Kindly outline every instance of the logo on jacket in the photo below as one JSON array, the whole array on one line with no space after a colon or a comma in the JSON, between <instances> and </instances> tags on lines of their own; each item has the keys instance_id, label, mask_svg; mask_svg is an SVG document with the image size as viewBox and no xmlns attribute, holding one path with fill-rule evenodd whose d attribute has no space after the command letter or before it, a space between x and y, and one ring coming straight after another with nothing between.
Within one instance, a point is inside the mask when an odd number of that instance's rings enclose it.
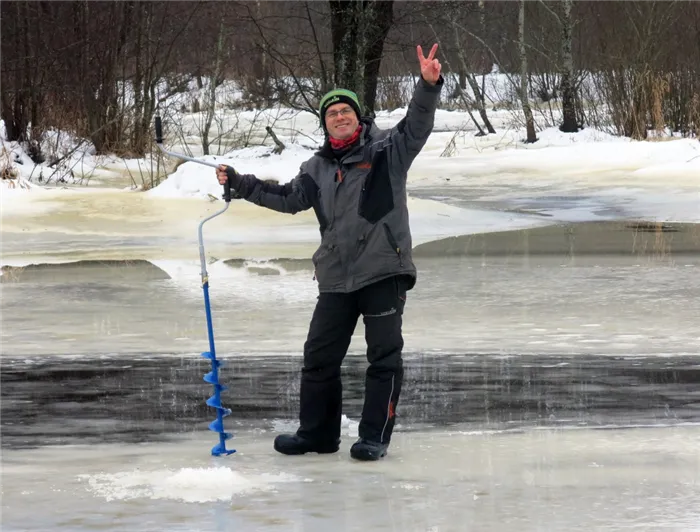
<instances>
[{"instance_id":1,"label":"logo on jacket","mask_svg":"<svg viewBox=\"0 0 700 532\"><path fill-rule=\"evenodd\" d=\"M363 162L358 163L356 166L356 168L363 169L371 169L371 164L372 163L363 161Z\"/></svg>"}]
</instances>

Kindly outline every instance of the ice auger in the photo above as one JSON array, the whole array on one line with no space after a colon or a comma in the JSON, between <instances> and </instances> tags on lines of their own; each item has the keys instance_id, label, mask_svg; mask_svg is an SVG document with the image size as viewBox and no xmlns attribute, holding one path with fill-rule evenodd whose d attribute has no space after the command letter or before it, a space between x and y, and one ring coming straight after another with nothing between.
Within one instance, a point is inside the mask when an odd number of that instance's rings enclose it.
<instances>
[{"instance_id":1,"label":"ice auger","mask_svg":"<svg viewBox=\"0 0 700 532\"><path fill-rule=\"evenodd\" d=\"M199 251L201 267L201 277L206 315L209 346L209 351L201 353L203 357L211 361L212 370L204 376L203 380L213 386L213 395L205 401L207 405L216 409L216 419L209 424L208 429L219 434L219 443L212 448L211 452L212 456L229 455L237 451L226 448L226 441L232 438L232 434L224 430L223 418L230 414L231 410L221 406L221 392L228 388L219 381L219 371L224 364L216 358L216 354L210 305L208 276L207 272L202 230L204 223L223 213L228 209L231 199L231 190L228 181L224 186L223 198L225 202L224 208L201 221L198 228ZM155 120L156 143L162 152L181 159L217 168L217 164L195 159L184 155L167 151L163 146L161 117L156 115Z\"/></svg>"}]
</instances>

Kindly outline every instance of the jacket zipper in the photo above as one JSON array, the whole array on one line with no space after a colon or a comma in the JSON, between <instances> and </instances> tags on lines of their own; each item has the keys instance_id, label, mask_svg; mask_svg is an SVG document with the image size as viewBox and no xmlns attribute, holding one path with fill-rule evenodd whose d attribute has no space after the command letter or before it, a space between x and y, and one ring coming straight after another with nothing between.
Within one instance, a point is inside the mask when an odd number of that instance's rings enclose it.
<instances>
[{"instance_id":1,"label":"jacket zipper","mask_svg":"<svg viewBox=\"0 0 700 532\"><path fill-rule=\"evenodd\" d=\"M398 255L401 267L403 267L403 259L401 250L389 227L387 223L383 223L383 225L385 230L390 244Z\"/></svg>"},{"instance_id":2,"label":"jacket zipper","mask_svg":"<svg viewBox=\"0 0 700 532\"><path fill-rule=\"evenodd\" d=\"M334 195L333 208L333 225L336 230L338 229L335 224L336 220L335 216L336 206L335 206L338 193L340 187L344 180L341 163L340 163L337 169L336 174L336 179ZM343 259L342 251L341 253L339 249L339 259L344 279L347 279L348 275L348 266Z\"/></svg>"}]
</instances>

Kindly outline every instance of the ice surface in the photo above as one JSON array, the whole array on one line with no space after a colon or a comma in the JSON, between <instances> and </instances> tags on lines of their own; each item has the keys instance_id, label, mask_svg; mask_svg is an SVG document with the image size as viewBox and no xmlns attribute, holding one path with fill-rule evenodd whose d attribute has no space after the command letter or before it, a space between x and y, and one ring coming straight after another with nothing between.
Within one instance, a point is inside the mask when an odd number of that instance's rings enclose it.
<instances>
[{"instance_id":1,"label":"ice surface","mask_svg":"<svg viewBox=\"0 0 700 532\"><path fill-rule=\"evenodd\" d=\"M412 352L456 350L469 353L648 354L698 353L700 342L700 266L697 255L651 255L521 255L456 257L418 257L420 281L409 294L404 321L405 348ZM32 270L29 277L3 275L3 356L39 356L43 354L82 355L110 352L163 354L199 351L207 345L199 262L193 261L153 261L157 269L148 269L139 264L57 267ZM242 353L301 353L317 294L310 261L226 262L220 260L209 265L211 303L218 349L224 357ZM350 348L364 351L364 330L359 326Z\"/></svg>"},{"instance_id":2,"label":"ice surface","mask_svg":"<svg viewBox=\"0 0 700 532\"><path fill-rule=\"evenodd\" d=\"M276 454L271 447L274 431L239 432L233 441L237 454L217 460L208 456L210 435L196 434L162 444L50 447L33 451L8 451L3 453L3 530L91 530L108 528L133 531L172 530L302 530L306 531L349 530L437 531L468 530L510 531L627 529L700 531L700 454L697 449L698 427L688 426L671 428L645 428L622 430L553 430L504 432L445 430L396 433L388 456L380 463L361 463L350 460L348 450L353 438L345 438L338 454L289 457ZM42 501L41 512L31 511L36 500Z\"/></svg>"}]
</instances>

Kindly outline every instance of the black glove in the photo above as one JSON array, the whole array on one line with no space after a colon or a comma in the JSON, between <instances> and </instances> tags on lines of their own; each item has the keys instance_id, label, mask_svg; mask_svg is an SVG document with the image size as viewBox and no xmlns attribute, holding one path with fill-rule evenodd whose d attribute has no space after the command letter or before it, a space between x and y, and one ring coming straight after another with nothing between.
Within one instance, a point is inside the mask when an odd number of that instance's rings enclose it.
<instances>
[{"instance_id":1,"label":"black glove","mask_svg":"<svg viewBox=\"0 0 700 532\"><path fill-rule=\"evenodd\" d=\"M242 183L242 178L240 174L231 166L226 165L226 175L228 179L228 183L231 189L231 199L240 199L243 197L236 191L241 187Z\"/></svg>"}]
</instances>

